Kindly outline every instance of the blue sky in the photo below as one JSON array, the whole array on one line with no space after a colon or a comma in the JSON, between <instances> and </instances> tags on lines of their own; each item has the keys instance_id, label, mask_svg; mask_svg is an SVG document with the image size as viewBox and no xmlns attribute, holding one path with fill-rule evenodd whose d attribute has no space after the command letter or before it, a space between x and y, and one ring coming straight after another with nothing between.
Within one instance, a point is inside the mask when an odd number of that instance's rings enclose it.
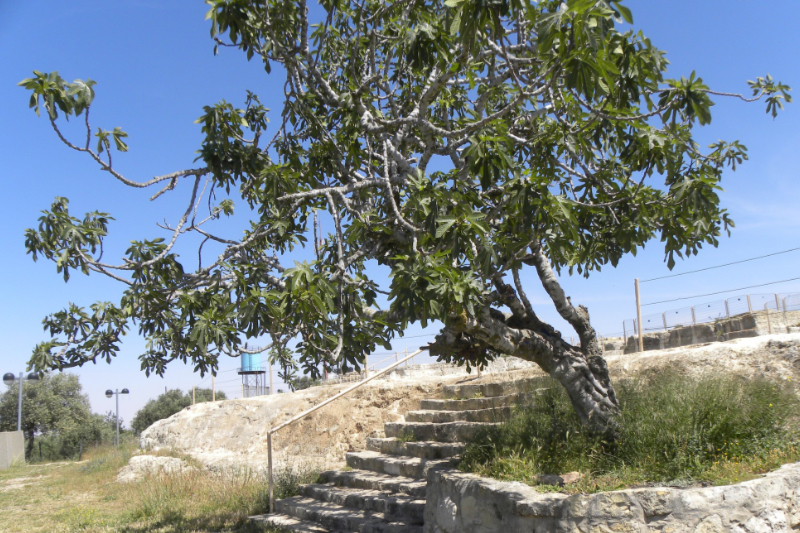
<instances>
[{"instance_id":1,"label":"blue sky","mask_svg":"<svg viewBox=\"0 0 800 533\"><path fill-rule=\"evenodd\" d=\"M97 300L117 300L121 288L110 280L76 275L65 285L52 264L25 256L23 231L37 224L39 211L48 207L56 195L69 197L73 214L98 209L116 217L106 257L118 257L130 240L160 236L155 222L179 218L181 194L148 203L151 192L130 190L98 171L89 160L61 145L45 121L27 108L27 94L15 85L34 70L58 70L65 79L90 78L98 81L92 122L107 129L119 126L129 133L130 152L116 160L127 177L138 179L190 167L201 138L195 121L205 106L223 99L241 105L246 88L258 93L276 117L279 113L282 78L266 76L256 63L248 63L239 52L224 50L214 58L203 3L136 0L98 1L0 0L0 98L4 128L1 132L4 220L0 227L1 319L0 373L22 370L34 345L44 339L40 320L70 302L86 306ZM725 0L628 0L636 24L660 49L667 50L672 78L696 71L715 90L746 93L746 80L768 74L796 88L800 87L800 64L798 60L800 8L795 0L765 0L759 3ZM800 111L792 104L775 121L764 113L764 106L717 98L712 124L699 132L700 143L738 139L749 147L750 161L725 177L723 201L737 223L733 237L687 261L677 263L676 273L800 246L800 211L796 172L800 165ZM653 242L641 253L586 279L575 277L562 280L573 301L587 305L597 328L606 335L622 331L622 319L634 317L633 279L668 274L659 243ZM128 421L145 401L167 388L188 389L202 380L180 364L170 368L164 378L143 376L137 359L144 342L131 334L114 362L76 369L96 411L112 410L114 402L103 397L104 389L128 387L133 393L121 402L121 415ZM737 266L643 285L643 303L797 277L800 251ZM218 383L230 395L238 395L237 360L223 360ZM563 328L533 277L524 282L542 315ZM761 293L800 291L800 281L752 290ZM428 338L405 338L393 345L399 351L426 343ZM663 306L667 309L693 304L691 300ZM429 333L415 329L408 332L408 337Z\"/></svg>"}]
</instances>

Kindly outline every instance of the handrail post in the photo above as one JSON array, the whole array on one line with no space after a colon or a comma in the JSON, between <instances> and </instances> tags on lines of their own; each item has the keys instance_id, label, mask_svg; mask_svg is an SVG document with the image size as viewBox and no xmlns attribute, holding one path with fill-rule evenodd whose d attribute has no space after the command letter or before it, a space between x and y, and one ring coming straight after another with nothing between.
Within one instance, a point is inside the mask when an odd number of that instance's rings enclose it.
<instances>
[{"instance_id":1,"label":"handrail post","mask_svg":"<svg viewBox=\"0 0 800 533\"><path fill-rule=\"evenodd\" d=\"M273 478L273 469L272 446L272 431L270 430L267 435L268 453L268 479L269 501L269 512L271 515L274 511L274 501Z\"/></svg>"}]
</instances>

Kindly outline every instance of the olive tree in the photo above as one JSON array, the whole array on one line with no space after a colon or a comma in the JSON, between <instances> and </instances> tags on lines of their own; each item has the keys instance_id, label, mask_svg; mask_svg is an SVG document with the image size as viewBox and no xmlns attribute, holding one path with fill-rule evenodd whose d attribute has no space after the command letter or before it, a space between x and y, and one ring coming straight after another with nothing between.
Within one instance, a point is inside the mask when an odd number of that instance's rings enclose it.
<instances>
[{"instance_id":1,"label":"olive tree","mask_svg":"<svg viewBox=\"0 0 800 533\"><path fill-rule=\"evenodd\" d=\"M441 331L427 349L441 360L475 367L503 353L533 361L565 387L579 416L589 429L612 436L619 407L588 309L567 297L556 275L564 272L588 275L657 239L663 243L667 265L717 241L733 225L718 196L723 170L746 160L746 148L736 140L700 147L694 138L695 128L711 123L712 97L764 100L773 117L789 99L789 88L766 76L750 82L749 96L713 91L696 75L667 80L665 55L640 32L630 31L630 9L615 0L428 0L325 0L309 9L305 0L207 0L214 49L237 48L269 75L283 80L283 105L271 123L258 95L248 91L240 108L224 101L205 107L198 121L205 137L199 148L200 165L138 181L119 172L111 154L129 150L123 129L93 129L88 116L95 97L94 80L67 82L56 73L37 73L22 82L37 113L42 109L59 138L125 187L153 188L152 200L177 191L187 193L185 213L164 228L165 239L133 241L121 263L100 259L111 216L103 212L73 217L64 198L58 198L25 237L28 252L54 261L66 280L73 270L110 276L125 286L119 303L99 302L87 309L73 305L44 319L52 339L36 346L30 363L35 369L65 368L116 355L122 335L134 321L149 343L141 358L144 371L161 373L172 360L190 361L201 372L215 369L220 356L267 350L250 346L266 335L278 346L296 340L296 358L279 361L315 376L324 368L363 364L364 355L389 342L412 323L441 322ZM574 345L541 318L522 288L525 277L536 275L555 307L581 340ZM217 219L233 215L234 207L250 218L246 232L236 237L218 229ZM69 139L59 126L61 119L84 115L85 137ZM197 253L179 259L175 244L189 235L199 236ZM314 247L315 260L286 265L295 247ZM390 282L371 274L371 264L388 268ZM325 217L326 235L316 231L317 212ZM214 258L203 257L204 246L217 249Z\"/></svg>"},{"instance_id":2,"label":"olive tree","mask_svg":"<svg viewBox=\"0 0 800 533\"><path fill-rule=\"evenodd\" d=\"M78 447L77 436L94 422L92 414L88 397L83 391L77 375L71 374L54 374L44 373L40 380L27 383L23 387L22 410L22 428L26 441L26 457L31 458L34 448L34 441L37 436L55 436L66 437L76 440L74 448ZM16 429L19 387L18 379L0 397L0 431L10 431Z\"/></svg>"}]
</instances>

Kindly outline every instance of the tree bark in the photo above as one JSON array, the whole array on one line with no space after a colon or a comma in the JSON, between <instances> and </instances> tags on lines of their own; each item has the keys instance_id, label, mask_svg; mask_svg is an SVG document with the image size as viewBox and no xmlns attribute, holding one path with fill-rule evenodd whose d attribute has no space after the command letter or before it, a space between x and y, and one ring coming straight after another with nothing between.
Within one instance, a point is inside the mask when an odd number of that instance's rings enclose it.
<instances>
[{"instance_id":1,"label":"tree bark","mask_svg":"<svg viewBox=\"0 0 800 533\"><path fill-rule=\"evenodd\" d=\"M588 309L583 306L574 307L562 288L541 248L537 247L524 261L535 266L543 286L554 303L559 313L578 333L581 342L578 348L564 341L560 333L536 316L527 298L502 281L502 275L492 279L496 290L491 293L488 303L475 318L464 315L452 318L429 348L431 354L447 358L472 360L476 350L489 350L518 357L534 362L565 388L583 425L593 433L612 439L618 437L619 425L617 419L620 409L596 333L590 322ZM506 314L490 307L491 303L509 307L512 313Z\"/></svg>"},{"instance_id":2,"label":"tree bark","mask_svg":"<svg viewBox=\"0 0 800 533\"><path fill-rule=\"evenodd\" d=\"M30 430L25 432L27 436L26 454L27 460L31 460L33 452L34 446L34 431Z\"/></svg>"}]
</instances>

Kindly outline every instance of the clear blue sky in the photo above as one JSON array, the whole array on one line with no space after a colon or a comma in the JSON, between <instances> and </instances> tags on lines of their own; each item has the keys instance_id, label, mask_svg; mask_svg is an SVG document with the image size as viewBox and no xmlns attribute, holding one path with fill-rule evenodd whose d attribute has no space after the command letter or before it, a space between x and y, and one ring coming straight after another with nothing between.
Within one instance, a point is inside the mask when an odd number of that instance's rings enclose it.
<instances>
[{"instance_id":1,"label":"clear blue sky","mask_svg":"<svg viewBox=\"0 0 800 533\"><path fill-rule=\"evenodd\" d=\"M150 0L0 1L0 99L2 106L3 223L0 227L1 319L0 373L22 370L34 345L44 339L40 320L71 301L85 307L97 300L117 300L122 288L109 280L76 275L65 285L50 262L33 263L24 250L23 229L36 225L40 210L47 208L55 196L67 196L76 214L96 209L110 212L116 219L106 257L117 257L130 240L159 235L154 222L179 218L178 198L146 202L151 192L130 190L99 172L89 160L61 145L45 121L27 108L27 94L15 85L34 70L58 70L66 80L90 77L98 82L92 122L109 129L119 125L129 133L130 152L116 160L127 177L142 179L191 166L201 137L195 121L204 106L223 99L241 105L246 88L256 92L277 117L280 108L281 76L267 77L256 62L247 63L239 52L226 50L214 58L202 1L168 2ZM800 36L800 6L796 0L766 0L757 3L726 0L629 0L636 24L671 59L670 76L677 77L695 70L717 91L747 92L746 80L768 74L800 90ZM699 133L701 143L738 139L750 148L750 161L724 179L724 201L738 225L732 236L720 245L676 266L679 272L800 246L800 208L796 174L800 164L800 110L793 104L775 121L765 114L763 105L718 99L712 124ZM634 316L633 279L668 274L659 243L654 242L642 253L585 280L577 277L563 280L574 302L586 304L599 331L609 334L621 331L622 319ZM133 393L122 400L121 415L128 421L143 403L168 387L186 389L202 380L180 364L170 368L164 378L143 376L137 358L144 344L131 334L115 362L76 369L96 411L112 410L114 402L103 397L104 389L128 387ZM644 285L643 303L800 276L800 251L738 266ZM236 359L221 362L220 389L237 396ZM533 278L525 282L542 315L561 326ZM800 292L799 282L753 290L757 292ZM395 349L414 348L427 338L398 340Z\"/></svg>"}]
</instances>

